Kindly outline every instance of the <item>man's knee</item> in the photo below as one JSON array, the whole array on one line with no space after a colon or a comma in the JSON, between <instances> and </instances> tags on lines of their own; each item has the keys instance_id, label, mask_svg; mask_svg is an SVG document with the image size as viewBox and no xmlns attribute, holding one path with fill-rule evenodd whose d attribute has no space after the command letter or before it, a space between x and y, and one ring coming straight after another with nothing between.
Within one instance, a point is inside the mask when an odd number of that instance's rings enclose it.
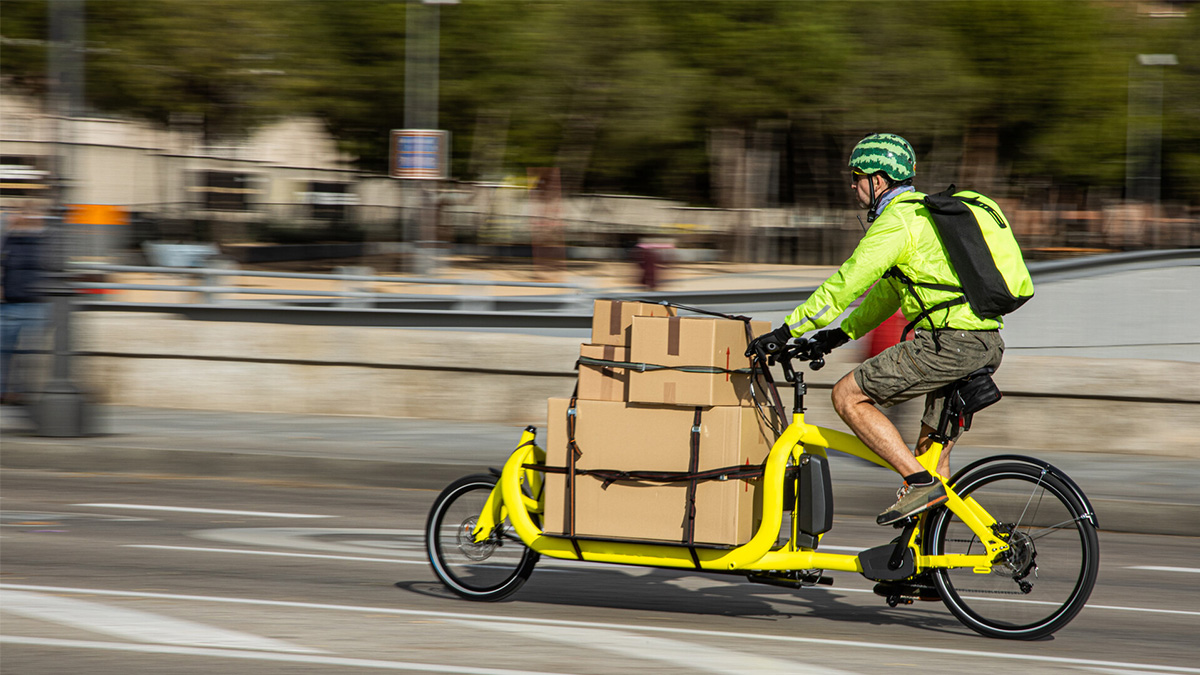
<instances>
[{"instance_id":1,"label":"man's knee","mask_svg":"<svg viewBox=\"0 0 1200 675\"><path fill-rule=\"evenodd\" d=\"M833 387L831 396L835 411L844 416L844 411L867 399L855 380L852 371L838 381Z\"/></svg>"}]
</instances>

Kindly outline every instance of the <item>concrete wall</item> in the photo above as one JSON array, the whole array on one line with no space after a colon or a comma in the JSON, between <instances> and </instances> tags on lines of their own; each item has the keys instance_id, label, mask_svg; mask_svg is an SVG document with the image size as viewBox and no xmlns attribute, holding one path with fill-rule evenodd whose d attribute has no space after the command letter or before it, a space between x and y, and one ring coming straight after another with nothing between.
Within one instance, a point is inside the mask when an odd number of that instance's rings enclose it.
<instances>
[{"instance_id":1,"label":"concrete wall","mask_svg":"<svg viewBox=\"0 0 1200 675\"><path fill-rule=\"evenodd\" d=\"M545 398L571 394L578 339L489 333L443 332L365 327L332 327L190 321L166 314L90 312L78 314L78 377L106 403L153 407L410 417L541 425L546 418ZM980 414L963 444L1015 449L1148 454L1200 457L1200 364L1185 362L1008 355L996 378L1006 398ZM807 371L809 421L844 430L829 404L829 387L854 365L845 349L820 372ZM912 402L895 413L908 441L915 435L921 404Z\"/></svg>"}]
</instances>

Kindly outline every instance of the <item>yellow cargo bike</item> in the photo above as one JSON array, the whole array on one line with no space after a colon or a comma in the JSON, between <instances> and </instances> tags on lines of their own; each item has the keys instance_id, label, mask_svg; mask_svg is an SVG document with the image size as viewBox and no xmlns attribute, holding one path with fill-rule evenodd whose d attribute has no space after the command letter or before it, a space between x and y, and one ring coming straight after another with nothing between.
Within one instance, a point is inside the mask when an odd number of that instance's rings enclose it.
<instances>
[{"instance_id":1,"label":"yellow cargo bike","mask_svg":"<svg viewBox=\"0 0 1200 675\"><path fill-rule=\"evenodd\" d=\"M501 472L464 477L447 487L435 501L426 524L426 550L436 576L454 593L469 600L496 601L513 594L529 576L540 557L665 568L745 577L749 581L796 588L832 582L825 572L852 572L878 582L888 605L908 604L917 598L940 599L963 624L986 637L1032 640L1047 636L1069 623L1086 604L1097 578L1099 550L1096 513L1083 492L1064 472L1037 458L1008 454L978 460L947 478L934 471L952 425L968 426L972 415L992 401L976 393L994 387L989 374L982 371L948 386L935 444L918 461L947 486L948 499L943 505L895 524L899 537L853 555L821 552L820 538L832 528L833 502L827 450L836 450L888 466L855 436L807 423L804 417L805 378L792 362L807 362L814 369L824 366L824 354L810 341L800 337L774 357L759 353L752 358L756 388L780 413L784 412L768 366L777 361L795 393L790 419L761 466L762 519L755 534L742 546L700 547L680 543L576 537L546 533L542 527L546 452L537 443L535 428L527 427ZM642 479L671 480L664 476L647 476Z\"/></svg>"}]
</instances>

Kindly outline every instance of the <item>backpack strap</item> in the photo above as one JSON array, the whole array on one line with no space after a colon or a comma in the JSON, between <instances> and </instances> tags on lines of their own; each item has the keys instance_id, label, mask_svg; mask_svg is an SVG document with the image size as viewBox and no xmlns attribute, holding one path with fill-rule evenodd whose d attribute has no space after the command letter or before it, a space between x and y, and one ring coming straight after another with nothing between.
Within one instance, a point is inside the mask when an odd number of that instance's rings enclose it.
<instances>
[{"instance_id":1,"label":"backpack strap","mask_svg":"<svg viewBox=\"0 0 1200 675\"><path fill-rule=\"evenodd\" d=\"M907 339L909 332L913 329L923 320L928 320L931 331L937 330L930 315L935 312L966 303L967 299L961 286L928 282L916 282L894 265L880 277L896 279L905 284L921 308L921 312L910 322L906 325L902 332L901 342ZM917 286L934 290L959 293L958 297L938 303L930 307L926 307L920 296L916 291ZM934 332L935 348L940 349L940 345Z\"/></svg>"}]
</instances>

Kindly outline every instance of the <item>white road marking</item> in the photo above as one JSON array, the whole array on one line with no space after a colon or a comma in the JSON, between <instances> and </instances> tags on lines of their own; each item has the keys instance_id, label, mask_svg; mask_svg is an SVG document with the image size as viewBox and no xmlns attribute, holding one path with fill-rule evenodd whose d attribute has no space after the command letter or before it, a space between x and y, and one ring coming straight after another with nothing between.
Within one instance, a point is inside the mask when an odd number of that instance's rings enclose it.
<instances>
[{"instance_id":1,"label":"white road marking","mask_svg":"<svg viewBox=\"0 0 1200 675\"><path fill-rule=\"evenodd\" d=\"M375 562L389 564L406 564L425 565L429 564L427 560L406 560L398 558L377 558L350 556L343 556L324 554L313 554L273 551L193 547L162 545L127 545L121 547L161 550L172 550L186 552L214 553L269 556L338 560L362 562ZM550 573L563 572L567 570L549 568L541 571Z\"/></svg>"},{"instance_id":2,"label":"white road marking","mask_svg":"<svg viewBox=\"0 0 1200 675\"><path fill-rule=\"evenodd\" d=\"M128 644L11 636L0 636L0 643L58 648L72 648L141 653L208 657L346 667L461 674L466 675L567 675L562 673L550 673L543 671L518 670L364 659L311 655L287 654L188 647Z\"/></svg>"},{"instance_id":3,"label":"white road marking","mask_svg":"<svg viewBox=\"0 0 1200 675\"><path fill-rule=\"evenodd\" d=\"M1138 670L1124 669L1102 668L1089 668L1089 670L1107 675L1165 675L1164 671L1154 670Z\"/></svg>"},{"instance_id":4,"label":"white road marking","mask_svg":"<svg viewBox=\"0 0 1200 675\"><path fill-rule=\"evenodd\" d=\"M232 515L258 517L291 518L332 518L337 516L288 513L214 509L204 508L112 503L89 503L85 504L76 504L72 506L83 507L118 509L141 510L226 515Z\"/></svg>"},{"instance_id":5,"label":"white road marking","mask_svg":"<svg viewBox=\"0 0 1200 675\"><path fill-rule=\"evenodd\" d=\"M993 652L961 649L939 648L921 645L894 644L797 636L638 625L632 626L594 622L534 618L346 605L336 605L257 599L158 593L0 583L0 589L28 590L55 593L73 593L247 605L409 616L432 617L454 620L472 620L521 624L529 626L569 626L710 637L723 639L777 642L799 644L812 644L850 649L883 649L928 655L937 654L1059 664L1090 667L1128 668L1200 675L1200 668L1167 666L1048 656L1016 652ZM1176 614L1196 615L1200 613L1172 610L1142 610L1138 608L1104 607L1110 609L1128 609Z\"/></svg>"},{"instance_id":6,"label":"white road marking","mask_svg":"<svg viewBox=\"0 0 1200 675\"><path fill-rule=\"evenodd\" d=\"M331 537L362 536L376 537L380 540L390 540L398 545L391 553L401 553L405 548L417 555L424 555L424 532L420 530L365 528L266 527L262 528L228 528L212 529L189 533L193 537L230 544L238 544L257 548L264 547L316 551L336 553L361 554L365 552L381 553L373 549L365 551L363 546L340 540L326 540Z\"/></svg>"},{"instance_id":7,"label":"white road marking","mask_svg":"<svg viewBox=\"0 0 1200 675\"><path fill-rule=\"evenodd\" d=\"M236 549L229 549L162 545L122 545L122 547L161 550L171 550L189 552L218 553L233 554L323 559L368 562L375 562L391 564L412 564L425 565L429 562L422 560L405 560L397 558L378 558L285 552Z\"/></svg>"},{"instance_id":8,"label":"white road marking","mask_svg":"<svg viewBox=\"0 0 1200 675\"><path fill-rule=\"evenodd\" d=\"M567 644L581 649L606 651L640 661L658 661L685 667L694 672L702 671L724 675L741 675L747 673L776 673L790 675L801 670L816 675L842 675L848 672L824 668L811 663L798 663L671 639L650 637L629 632L607 629L581 628L565 626L539 626L535 632L524 626L491 622L458 620L453 623L478 629L514 633L526 639L533 638Z\"/></svg>"},{"instance_id":9,"label":"white road marking","mask_svg":"<svg viewBox=\"0 0 1200 675\"><path fill-rule=\"evenodd\" d=\"M1169 567L1167 566L1134 566L1126 568L1128 569L1152 571L1175 572L1188 573L1200 573L1200 568Z\"/></svg>"},{"instance_id":10,"label":"white road marking","mask_svg":"<svg viewBox=\"0 0 1200 675\"><path fill-rule=\"evenodd\" d=\"M60 597L31 592L4 590L0 594L5 611L31 618L133 641L173 645L281 652L308 653L327 653L322 650L296 646L283 641L242 632L227 630L195 622L128 608L111 606L72 598Z\"/></svg>"}]
</instances>

